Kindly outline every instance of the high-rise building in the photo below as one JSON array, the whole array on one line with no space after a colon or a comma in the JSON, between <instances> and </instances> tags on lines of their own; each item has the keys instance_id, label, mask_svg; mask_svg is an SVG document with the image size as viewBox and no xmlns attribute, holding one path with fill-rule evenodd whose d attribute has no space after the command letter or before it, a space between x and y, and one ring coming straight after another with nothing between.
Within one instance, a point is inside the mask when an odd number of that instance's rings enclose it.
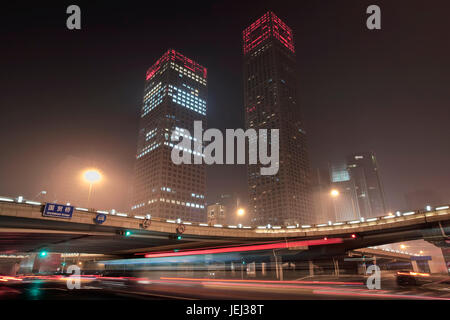
<instances>
[{"instance_id":1,"label":"high-rise building","mask_svg":"<svg viewBox=\"0 0 450 320\"><path fill-rule=\"evenodd\" d=\"M212 225L217 224L224 224L226 223L227 215L227 208L223 205L219 203L215 203L217 204L209 205L207 208L207 220L208 224Z\"/></svg>"},{"instance_id":2,"label":"high-rise building","mask_svg":"<svg viewBox=\"0 0 450 320\"><path fill-rule=\"evenodd\" d=\"M279 139L280 143L279 156L279 170L277 174L264 176L260 174L260 165L248 165L249 204L253 223L258 224L270 224L274 225L283 224L309 223L314 220L310 192L310 184L309 163L306 147L305 129L302 120L297 92L297 78L294 43L292 30L272 12L267 12L243 31L244 104L246 129L279 129Z\"/></svg>"},{"instance_id":3,"label":"high-rise building","mask_svg":"<svg viewBox=\"0 0 450 320\"><path fill-rule=\"evenodd\" d=\"M364 152L350 155L347 158L347 166L350 177L354 184L359 209L361 217L366 218L379 216L387 214L383 189L379 173L378 166L374 152Z\"/></svg>"},{"instance_id":4,"label":"high-rise building","mask_svg":"<svg viewBox=\"0 0 450 320\"><path fill-rule=\"evenodd\" d=\"M355 182L350 178L350 174L348 170L346 162L339 163L330 165L331 189L339 191L333 196L330 192L328 195L332 202L333 207L332 214L329 220L334 221L347 221L359 219L361 218L357 197Z\"/></svg>"},{"instance_id":5,"label":"high-rise building","mask_svg":"<svg viewBox=\"0 0 450 320\"><path fill-rule=\"evenodd\" d=\"M202 121L204 129L206 125L207 95L207 69L194 61L171 49L170 49L147 71L145 85L143 103L141 110L133 194L132 212L136 214L175 219L179 218L191 221L206 221L205 194L205 165L174 164L171 160L172 147L178 143L170 141L173 130L178 135L193 140L186 130L193 135L194 121Z\"/></svg>"},{"instance_id":6,"label":"high-rise building","mask_svg":"<svg viewBox=\"0 0 450 320\"><path fill-rule=\"evenodd\" d=\"M330 196L331 187L330 174L328 170L321 168L314 168L311 173L311 188L314 210L314 215L315 219L314 222L318 224L332 220L334 220L334 215L332 199Z\"/></svg>"}]
</instances>

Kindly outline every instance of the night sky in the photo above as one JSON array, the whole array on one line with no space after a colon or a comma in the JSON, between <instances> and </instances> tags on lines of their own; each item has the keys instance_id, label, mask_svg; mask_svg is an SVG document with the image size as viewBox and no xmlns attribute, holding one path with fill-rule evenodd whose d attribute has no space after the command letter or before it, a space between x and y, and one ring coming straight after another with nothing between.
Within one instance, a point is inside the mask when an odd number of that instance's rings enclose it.
<instances>
[{"instance_id":1,"label":"night sky","mask_svg":"<svg viewBox=\"0 0 450 320\"><path fill-rule=\"evenodd\" d=\"M106 179L96 192L95 206L126 210L130 191L136 150L139 115L146 70L170 47L209 68L208 126L221 129L244 127L241 31L268 10L272 10L294 30L297 57L300 99L308 133L311 167L326 167L328 162L343 160L349 153L371 150L377 155L389 209L405 208L404 194L421 189L437 193L443 202L450 202L450 38L449 1L431 1L352 1L215 1L206 2L184 1L58 1L56 5L46 1L2 6L0 24L1 57L0 132L0 195L33 197L43 189L56 199L65 187L79 193L74 199L87 194L87 187L78 182L80 166L95 166L102 170ZM208 201L215 201L217 194L235 192L243 196L246 191L245 166L210 166L207 171ZM69 31L66 27L66 7L71 4L80 5L82 12L82 31ZM380 5L382 12L382 30L370 31L366 28L366 7L371 4Z\"/></svg>"}]
</instances>

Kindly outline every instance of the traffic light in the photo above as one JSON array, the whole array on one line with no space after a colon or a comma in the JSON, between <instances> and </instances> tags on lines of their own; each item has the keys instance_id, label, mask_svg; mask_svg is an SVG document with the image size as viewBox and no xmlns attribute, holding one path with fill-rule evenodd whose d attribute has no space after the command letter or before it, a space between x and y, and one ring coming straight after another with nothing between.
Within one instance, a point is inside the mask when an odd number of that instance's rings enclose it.
<instances>
[{"instance_id":1,"label":"traffic light","mask_svg":"<svg viewBox=\"0 0 450 320\"><path fill-rule=\"evenodd\" d=\"M127 237L130 237L132 234L132 232L128 230L117 230L117 234L120 235Z\"/></svg>"},{"instance_id":2,"label":"traffic light","mask_svg":"<svg viewBox=\"0 0 450 320\"><path fill-rule=\"evenodd\" d=\"M39 253L39 257L42 258L46 258L48 256L48 252L44 250L45 251L40 251Z\"/></svg>"},{"instance_id":3,"label":"traffic light","mask_svg":"<svg viewBox=\"0 0 450 320\"><path fill-rule=\"evenodd\" d=\"M181 235L177 235L177 240L182 240L182 236Z\"/></svg>"}]
</instances>

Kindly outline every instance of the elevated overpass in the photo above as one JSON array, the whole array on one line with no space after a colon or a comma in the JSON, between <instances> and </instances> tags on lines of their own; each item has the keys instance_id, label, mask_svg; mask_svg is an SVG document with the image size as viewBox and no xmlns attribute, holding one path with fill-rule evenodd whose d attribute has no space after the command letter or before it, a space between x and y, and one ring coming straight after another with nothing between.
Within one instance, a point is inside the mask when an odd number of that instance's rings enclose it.
<instances>
[{"instance_id":1,"label":"elevated overpass","mask_svg":"<svg viewBox=\"0 0 450 320\"><path fill-rule=\"evenodd\" d=\"M151 218L146 221L146 217L117 212L82 208L75 208L71 219L44 217L42 213L44 204L17 198L0 197L0 253L35 252L44 249L53 252L78 252L112 254L124 256L166 250L211 247L223 247L256 244L279 243L284 242L287 250L290 246L301 247L317 244L317 252L323 253L324 247L332 253L403 241L422 239L435 243L450 238L450 206L442 206L425 211L398 212L394 214L369 219L309 225L271 226L213 225L177 220ZM108 218L100 225L93 221L98 214L105 214ZM184 230L181 239L177 239L177 230L181 225ZM120 235L129 230L129 236Z\"/></svg>"}]
</instances>

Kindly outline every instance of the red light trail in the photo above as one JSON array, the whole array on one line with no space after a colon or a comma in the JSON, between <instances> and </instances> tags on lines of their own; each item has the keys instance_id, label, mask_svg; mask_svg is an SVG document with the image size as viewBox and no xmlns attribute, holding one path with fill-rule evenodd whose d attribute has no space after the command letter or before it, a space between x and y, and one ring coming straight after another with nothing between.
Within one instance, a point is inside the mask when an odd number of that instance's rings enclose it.
<instances>
[{"instance_id":1,"label":"red light trail","mask_svg":"<svg viewBox=\"0 0 450 320\"><path fill-rule=\"evenodd\" d=\"M342 243L344 239L340 238L332 238L330 239L307 240L301 241L285 242L268 244L258 245L243 246L222 248L212 249L202 249L179 252L163 253L149 253L144 256L147 258L169 257L184 256L195 255L214 254L225 253L240 252L257 251L266 250L281 249L304 246L325 245Z\"/></svg>"},{"instance_id":2,"label":"red light trail","mask_svg":"<svg viewBox=\"0 0 450 320\"><path fill-rule=\"evenodd\" d=\"M224 282L247 283L258 283L281 284L317 284L340 285L355 285L362 286L365 284L362 282L347 282L325 281L315 281L293 280L287 280L283 281L277 280L278 281L272 280L252 280L230 279L221 279L199 278L187 278L165 277L160 277L161 280L180 280L184 281L215 282Z\"/></svg>"}]
</instances>

